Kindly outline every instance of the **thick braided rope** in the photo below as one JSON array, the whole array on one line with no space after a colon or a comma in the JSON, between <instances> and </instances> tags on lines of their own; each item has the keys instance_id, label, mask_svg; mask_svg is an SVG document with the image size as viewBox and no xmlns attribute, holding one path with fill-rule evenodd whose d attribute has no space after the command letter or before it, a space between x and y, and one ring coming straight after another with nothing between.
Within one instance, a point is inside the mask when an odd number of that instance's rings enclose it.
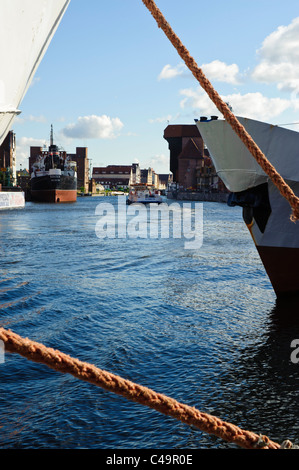
<instances>
[{"instance_id":1,"label":"thick braided rope","mask_svg":"<svg viewBox=\"0 0 299 470\"><path fill-rule=\"evenodd\" d=\"M172 398L156 392L146 387L142 386L100 369L93 365L71 357L61 352L32 341L27 338L23 338L12 331L0 328L0 339L4 342L6 351L19 354L34 362L41 363L57 371L70 374L77 378L101 387L106 390L122 396L127 399L149 407L157 411L181 421L186 424L195 426L203 431L221 438L226 441L247 449L263 448L270 449L279 449L280 445L272 441L266 436L260 436L249 431L245 431L234 425L223 421L216 417L199 411L195 408L178 402Z\"/></svg>"},{"instance_id":2,"label":"thick braided rope","mask_svg":"<svg viewBox=\"0 0 299 470\"><path fill-rule=\"evenodd\" d=\"M274 167L267 159L263 153L246 130L231 111L226 103L225 103L193 59L186 48L178 37L174 32L153 0L142 0L156 21L158 25L163 31L175 48L182 59L216 106L218 110L222 113L224 117L262 168L279 190L283 197L287 199L293 211L291 217L294 222L299 219L299 199L294 193Z\"/></svg>"}]
</instances>

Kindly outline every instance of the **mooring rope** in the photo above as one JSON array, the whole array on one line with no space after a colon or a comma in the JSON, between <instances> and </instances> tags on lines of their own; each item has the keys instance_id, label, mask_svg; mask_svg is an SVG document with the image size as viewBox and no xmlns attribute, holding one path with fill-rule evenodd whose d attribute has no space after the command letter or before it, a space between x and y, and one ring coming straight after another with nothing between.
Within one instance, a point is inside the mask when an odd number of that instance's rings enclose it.
<instances>
[{"instance_id":1,"label":"mooring rope","mask_svg":"<svg viewBox=\"0 0 299 470\"><path fill-rule=\"evenodd\" d=\"M32 361L43 364L57 371L70 374L77 378L101 387L106 390L122 396L129 400L142 404L174 418L186 424L195 426L202 431L219 437L228 442L233 443L243 448L250 449L262 448L267 449L292 448L296 447L289 441L284 441L281 446L264 435L258 435L252 432L244 430L234 425L209 414L201 412L195 408L181 403L167 396L103 370L91 364L84 362L41 344L20 336L11 331L0 327L0 338L5 345L5 351L18 354ZM293 210L292 219L296 221L299 217L299 200L270 163L250 136L212 86L182 43L172 30L155 4L152 0L142 0L179 53L189 68L220 111L236 132L264 170L278 188L283 196L288 200Z\"/></svg>"},{"instance_id":2,"label":"mooring rope","mask_svg":"<svg viewBox=\"0 0 299 470\"><path fill-rule=\"evenodd\" d=\"M144 4L148 9L156 21L158 25L163 31L175 48L189 69L221 113L230 125L265 172L276 186L282 195L289 203L292 209L291 221L295 221L299 219L299 199L270 162L252 138L217 92L196 63L194 59L178 37L174 32L153 0L142 0Z\"/></svg>"},{"instance_id":3,"label":"mooring rope","mask_svg":"<svg viewBox=\"0 0 299 470\"><path fill-rule=\"evenodd\" d=\"M219 437L226 441L247 449L255 449L259 448L270 449L278 449L282 446L271 440L266 436L243 430L239 427L208 414L199 411L195 408L181 403L163 394L154 391L144 386L139 385L121 377L100 369L94 365L84 362L41 344L20 336L10 330L0 328L0 339L5 343L5 352L17 353L31 361L43 364L57 371L70 374L79 379L98 386L108 391L122 396L127 399L149 407L159 412L172 417L186 424L194 426L202 431Z\"/></svg>"}]
</instances>

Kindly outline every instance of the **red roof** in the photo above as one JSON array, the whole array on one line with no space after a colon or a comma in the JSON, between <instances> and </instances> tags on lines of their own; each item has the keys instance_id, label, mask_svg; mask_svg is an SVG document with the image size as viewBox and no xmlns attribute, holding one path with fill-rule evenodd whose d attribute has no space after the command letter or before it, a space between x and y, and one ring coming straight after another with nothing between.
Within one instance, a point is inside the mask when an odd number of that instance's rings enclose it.
<instances>
[{"instance_id":1,"label":"red roof","mask_svg":"<svg viewBox=\"0 0 299 470\"><path fill-rule=\"evenodd\" d=\"M130 165L109 165L105 167L94 167L93 170L93 174L97 174L102 175L102 174L106 175L113 174L130 174L131 172L132 166Z\"/></svg>"}]
</instances>

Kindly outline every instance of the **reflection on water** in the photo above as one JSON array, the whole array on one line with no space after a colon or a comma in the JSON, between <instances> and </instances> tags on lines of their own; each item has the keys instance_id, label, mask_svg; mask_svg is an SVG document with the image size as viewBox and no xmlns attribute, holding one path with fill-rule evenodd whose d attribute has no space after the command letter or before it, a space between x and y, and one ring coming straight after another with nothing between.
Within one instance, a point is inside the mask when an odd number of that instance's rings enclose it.
<instances>
[{"instance_id":1,"label":"reflection on water","mask_svg":"<svg viewBox=\"0 0 299 470\"><path fill-rule=\"evenodd\" d=\"M223 204L204 203L204 243L198 250L186 250L182 239L99 239L94 231L97 221L96 208L100 198L80 198L76 204L65 206L28 203L24 211L0 214L1 242L0 325L110 371L259 434L265 434L278 443L286 439L298 441L297 381L299 364L291 363L291 340L299 338L298 299L277 301L238 209L232 209ZM4 365L0 367L0 448L225 448L231 445L167 417L85 383L14 355L6 354ZM104 198L114 206L117 214L116 198Z\"/></svg>"}]
</instances>

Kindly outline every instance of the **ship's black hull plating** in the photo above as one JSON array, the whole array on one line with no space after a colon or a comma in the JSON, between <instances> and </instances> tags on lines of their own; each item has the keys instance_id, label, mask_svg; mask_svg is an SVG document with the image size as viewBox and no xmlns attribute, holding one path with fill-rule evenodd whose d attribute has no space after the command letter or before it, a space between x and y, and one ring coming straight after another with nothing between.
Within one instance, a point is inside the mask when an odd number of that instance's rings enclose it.
<instances>
[{"instance_id":1,"label":"ship's black hull plating","mask_svg":"<svg viewBox=\"0 0 299 470\"><path fill-rule=\"evenodd\" d=\"M77 178L71 176L59 175L44 175L46 176L34 177L31 180L31 191L46 190L77 190Z\"/></svg>"},{"instance_id":2,"label":"ship's black hull plating","mask_svg":"<svg viewBox=\"0 0 299 470\"><path fill-rule=\"evenodd\" d=\"M61 175L46 175L38 177L33 177L31 180L31 194L32 200L43 202L72 202L76 201L77 195L77 178L71 176Z\"/></svg>"}]
</instances>

